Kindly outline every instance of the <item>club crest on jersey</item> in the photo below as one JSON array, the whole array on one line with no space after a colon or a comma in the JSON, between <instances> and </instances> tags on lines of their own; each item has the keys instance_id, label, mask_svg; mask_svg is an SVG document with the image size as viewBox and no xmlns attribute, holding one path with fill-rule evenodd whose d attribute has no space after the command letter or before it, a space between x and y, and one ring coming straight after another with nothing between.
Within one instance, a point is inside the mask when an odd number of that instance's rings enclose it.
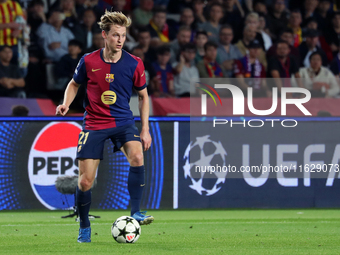
<instances>
[{"instance_id":1,"label":"club crest on jersey","mask_svg":"<svg viewBox=\"0 0 340 255\"><path fill-rule=\"evenodd\" d=\"M113 91L108 90L104 92L103 92L101 96L101 99L103 103L107 105L111 105L115 103L117 99L116 93Z\"/></svg>"},{"instance_id":2,"label":"club crest on jersey","mask_svg":"<svg viewBox=\"0 0 340 255\"><path fill-rule=\"evenodd\" d=\"M106 76L105 80L109 83L113 82L114 80L114 74L106 74Z\"/></svg>"}]
</instances>

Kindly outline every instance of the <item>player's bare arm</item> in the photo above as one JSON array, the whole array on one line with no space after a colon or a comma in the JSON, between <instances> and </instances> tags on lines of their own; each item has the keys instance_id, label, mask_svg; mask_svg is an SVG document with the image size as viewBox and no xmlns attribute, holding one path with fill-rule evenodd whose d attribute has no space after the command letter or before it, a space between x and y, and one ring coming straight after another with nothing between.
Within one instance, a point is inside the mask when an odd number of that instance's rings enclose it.
<instances>
[{"instance_id":1,"label":"player's bare arm","mask_svg":"<svg viewBox=\"0 0 340 255\"><path fill-rule=\"evenodd\" d=\"M140 137L143 147L144 151L148 150L150 148L152 140L149 131L149 99L146 87L142 90L138 91L139 107L140 114L141 118L142 129L141 130Z\"/></svg>"},{"instance_id":2,"label":"player's bare arm","mask_svg":"<svg viewBox=\"0 0 340 255\"><path fill-rule=\"evenodd\" d=\"M80 85L78 84L72 79L69 83L65 91L64 95L64 99L63 104L58 106L56 110L56 115L60 115L65 116L69 109L70 104L72 103L77 93L78 89Z\"/></svg>"}]
</instances>

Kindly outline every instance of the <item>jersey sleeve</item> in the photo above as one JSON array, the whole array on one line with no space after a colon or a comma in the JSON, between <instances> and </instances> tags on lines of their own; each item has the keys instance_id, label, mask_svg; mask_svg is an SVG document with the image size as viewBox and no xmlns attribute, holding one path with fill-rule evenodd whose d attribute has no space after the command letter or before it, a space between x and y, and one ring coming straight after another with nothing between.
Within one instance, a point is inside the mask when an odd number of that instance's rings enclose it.
<instances>
[{"instance_id":1,"label":"jersey sleeve","mask_svg":"<svg viewBox=\"0 0 340 255\"><path fill-rule=\"evenodd\" d=\"M145 71L143 62L139 59L138 62L137 66L134 73L133 80L134 88L137 90L141 90L145 88L146 86L146 84Z\"/></svg>"},{"instance_id":2,"label":"jersey sleeve","mask_svg":"<svg viewBox=\"0 0 340 255\"><path fill-rule=\"evenodd\" d=\"M76 68L73 76L73 80L78 84L81 84L85 82L87 77L86 68L85 64L84 55L80 60Z\"/></svg>"}]
</instances>

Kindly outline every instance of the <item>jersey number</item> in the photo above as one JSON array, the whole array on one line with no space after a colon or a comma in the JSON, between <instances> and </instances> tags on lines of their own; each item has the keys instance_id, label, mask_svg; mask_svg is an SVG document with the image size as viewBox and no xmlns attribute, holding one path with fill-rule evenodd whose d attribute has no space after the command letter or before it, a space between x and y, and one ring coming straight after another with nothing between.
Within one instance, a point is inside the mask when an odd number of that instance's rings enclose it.
<instances>
[{"instance_id":1,"label":"jersey number","mask_svg":"<svg viewBox=\"0 0 340 255\"><path fill-rule=\"evenodd\" d=\"M83 131L81 132L80 133L80 137L78 143L79 144L85 144L88 138L89 132L84 133ZM82 141L84 137L85 135L85 137L84 141Z\"/></svg>"}]
</instances>

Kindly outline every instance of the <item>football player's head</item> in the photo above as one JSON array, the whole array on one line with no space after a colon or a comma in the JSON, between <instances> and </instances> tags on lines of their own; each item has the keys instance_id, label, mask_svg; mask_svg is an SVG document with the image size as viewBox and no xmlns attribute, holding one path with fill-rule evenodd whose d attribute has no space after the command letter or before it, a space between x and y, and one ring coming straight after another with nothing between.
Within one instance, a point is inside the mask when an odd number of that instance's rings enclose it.
<instances>
[{"instance_id":1,"label":"football player's head","mask_svg":"<svg viewBox=\"0 0 340 255\"><path fill-rule=\"evenodd\" d=\"M111 52L117 52L122 50L124 43L126 39L127 27L131 26L131 19L120 12L111 12L106 10L105 14L101 17L100 22L97 22L102 30L102 35L105 41L105 45L109 48Z\"/></svg>"}]
</instances>

